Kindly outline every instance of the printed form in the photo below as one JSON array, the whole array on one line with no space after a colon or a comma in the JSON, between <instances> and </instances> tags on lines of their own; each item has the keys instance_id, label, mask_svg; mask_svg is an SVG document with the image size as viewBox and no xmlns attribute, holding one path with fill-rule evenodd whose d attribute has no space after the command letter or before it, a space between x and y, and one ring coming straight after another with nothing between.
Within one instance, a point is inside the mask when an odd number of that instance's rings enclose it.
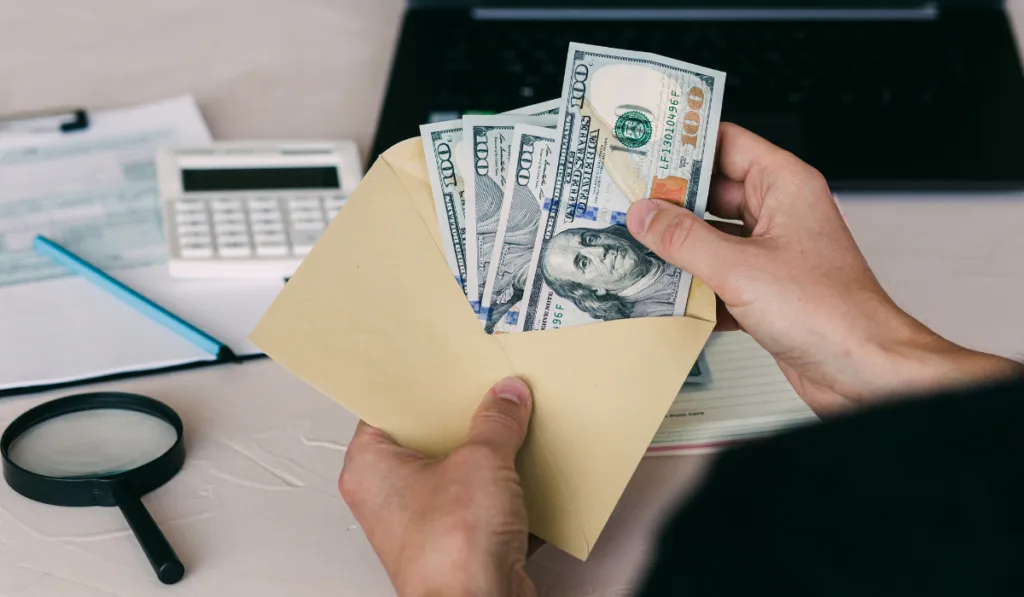
<instances>
[{"instance_id":1,"label":"printed form","mask_svg":"<svg viewBox=\"0 0 1024 597\"><path fill-rule=\"evenodd\" d=\"M157 264L166 259L160 214L154 158L156 148L164 144L209 143L211 136L191 96L130 109L95 113L87 131L0 135L0 286L41 280L66 275L65 270L33 252L32 239L38 234L45 234L105 270Z\"/></svg>"},{"instance_id":2,"label":"printed form","mask_svg":"<svg viewBox=\"0 0 1024 597\"><path fill-rule=\"evenodd\" d=\"M240 355L259 354L246 337L283 285L283 281L230 282L173 280L168 274L154 159L156 149L162 145L210 143L211 135L192 96L185 96L131 108L92 112L89 129L68 133L0 133L0 395L23 388L210 360L210 356L97 289L33 252L31 243L36 234L45 234L233 348Z\"/></svg>"}]
</instances>

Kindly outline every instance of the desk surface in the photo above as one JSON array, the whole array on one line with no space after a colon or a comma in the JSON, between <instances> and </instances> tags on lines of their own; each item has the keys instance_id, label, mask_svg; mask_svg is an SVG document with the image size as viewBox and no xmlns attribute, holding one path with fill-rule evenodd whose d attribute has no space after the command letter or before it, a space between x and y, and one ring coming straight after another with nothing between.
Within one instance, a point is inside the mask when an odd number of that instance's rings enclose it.
<instances>
[{"instance_id":1,"label":"desk surface","mask_svg":"<svg viewBox=\"0 0 1024 597\"><path fill-rule=\"evenodd\" d=\"M159 4L116 0L82 2L0 0L0 82L0 114L51 106L129 104L191 91L195 94L216 138L347 137L368 149L383 92L403 2L399 0L187 0ZM145 500L189 570L186 579L173 589L175 595L385 595L394 594L379 563L337 492L335 483L355 418L268 360L107 384L96 388L139 392L164 400L181 414L187 430L189 460L177 479ZM1024 292L1024 201L1019 197L995 196L967 201L953 196L840 198L843 210L870 263L890 293L906 309L945 336L966 345L1010 356L1024 354L1024 314L1018 303ZM31 504L0 483L0 596L144 596L164 594L118 512L104 509L72 510ZM644 460L589 561L583 564L549 547L542 550L530 564L541 593L555 595L628 595L650 550L647 537L667 508L698 476L708 460L698 457L669 457ZM0 428L30 406L64 393L0 400ZM1010 0L1017 32L1024 32L1024 0Z\"/></svg>"}]
</instances>

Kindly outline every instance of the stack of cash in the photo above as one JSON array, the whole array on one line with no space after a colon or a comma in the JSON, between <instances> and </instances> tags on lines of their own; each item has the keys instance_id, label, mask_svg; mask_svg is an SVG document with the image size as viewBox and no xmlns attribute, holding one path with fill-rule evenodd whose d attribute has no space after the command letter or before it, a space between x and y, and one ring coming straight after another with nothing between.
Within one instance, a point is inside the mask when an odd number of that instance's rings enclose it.
<instances>
[{"instance_id":1,"label":"stack of cash","mask_svg":"<svg viewBox=\"0 0 1024 597\"><path fill-rule=\"evenodd\" d=\"M675 202L702 217L706 206L726 74L657 55L570 43L561 98L496 115L477 115L420 126L447 265L489 334L541 330L633 317L682 315L685 311L692 276L664 262L631 237L624 224L629 204L646 197Z\"/></svg>"}]
</instances>

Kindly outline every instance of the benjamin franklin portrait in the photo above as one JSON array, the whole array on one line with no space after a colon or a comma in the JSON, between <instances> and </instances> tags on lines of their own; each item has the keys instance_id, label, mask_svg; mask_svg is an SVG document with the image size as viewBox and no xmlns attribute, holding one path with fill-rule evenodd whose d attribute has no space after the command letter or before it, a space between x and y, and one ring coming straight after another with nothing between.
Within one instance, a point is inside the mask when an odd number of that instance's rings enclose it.
<instances>
[{"instance_id":1,"label":"benjamin franklin portrait","mask_svg":"<svg viewBox=\"0 0 1024 597\"><path fill-rule=\"evenodd\" d=\"M579 228L564 230L551 238L541 258L540 272L548 286L558 295L569 300L593 318L603 320L613 320L634 317L665 316L673 314L682 272L666 263L634 239L624 226L616 225L598 229Z\"/></svg>"}]
</instances>

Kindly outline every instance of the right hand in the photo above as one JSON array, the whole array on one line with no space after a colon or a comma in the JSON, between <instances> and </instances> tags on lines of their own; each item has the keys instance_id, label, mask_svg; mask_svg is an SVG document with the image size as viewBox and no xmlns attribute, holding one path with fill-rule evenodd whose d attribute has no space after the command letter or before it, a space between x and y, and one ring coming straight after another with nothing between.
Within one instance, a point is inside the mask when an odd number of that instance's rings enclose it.
<instances>
[{"instance_id":1,"label":"right hand","mask_svg":"<svg viewBox=\"0 0 1024 597\"><path fill-rule=\"evenodd\" d=\"M821 174L791 154L737 125L722 123L719 136L719 153L709 195L708 212L721 218L742 221L742 225L704 221L686 209L661 201L644 200L631 205L626 222L632 235L666 261L702 279L720 298L717 329L744 329L774 357L798 394L820 415L848 407L885 395L978 380L1017 370L1013 362L960 348L935 334L901 310L883 290L859 250Z\"/></svg>"}]
</instances>

